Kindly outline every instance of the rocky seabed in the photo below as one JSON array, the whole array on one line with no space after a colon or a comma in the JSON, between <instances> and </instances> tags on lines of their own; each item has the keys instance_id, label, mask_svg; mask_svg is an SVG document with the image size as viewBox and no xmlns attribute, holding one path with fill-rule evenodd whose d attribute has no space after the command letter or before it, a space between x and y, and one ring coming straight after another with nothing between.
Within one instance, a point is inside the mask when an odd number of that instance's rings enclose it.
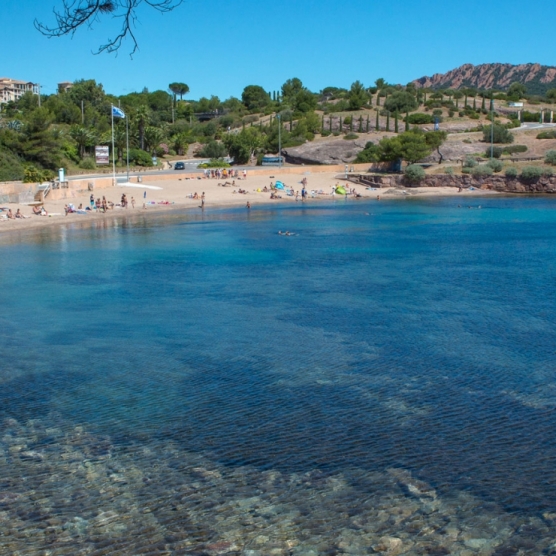
<instances>
[{"instance_id":1,"label":"rocky seabed","mask_svg":"<svg viewBox=\"0 0 556 556\"><path fill-rule=\"evenodd\" d=\"M54 417L22 423L6 418L0 429L0 554L22 555L175 555L310 556L344 554L495 556L556 554L556 512L531 517L504 512L502 508L464 492L441 494L432 485L422 482L406 469L392 468L379 473L357 468L330 474L316 468L307 472L286 474L273 470L216 465L203 455L189 452L174 441L147 442L138 439L115 442L110 438Z\"/></svg>"}]
</instances>

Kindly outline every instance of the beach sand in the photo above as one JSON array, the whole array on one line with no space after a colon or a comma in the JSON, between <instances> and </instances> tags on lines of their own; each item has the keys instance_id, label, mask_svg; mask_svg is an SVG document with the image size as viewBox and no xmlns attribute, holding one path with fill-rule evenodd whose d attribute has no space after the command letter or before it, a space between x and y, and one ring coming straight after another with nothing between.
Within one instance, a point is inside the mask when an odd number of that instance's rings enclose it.
<instances>
[{"instance_id":1,"label":"beach sand","mask_svg":"<svg viewBox=\"0 0 556 556\"><path fill-rule=\"evenodd\" d=\"M496 192L476 189L458 192L457 188L449 187L391 188L386 187L371 190L338 178L338 172L326 172L308 175L292 174L281 177L278 170L269 170L268 175L248 175L246 180L235 180L235 186L224 187L220 186L224 179L181 178L149 182L148 176L144 176L144 183L140 184L126 185L94 190L95 198L106 196L107 201L119 204L122 194L126 194L129 205L127 209L116 206L105 214L89 210L87 214L65 214L64 206L70 201L76 208L81 204L85 207L89 206L90 192L67 199L53 200L46 199L44 205L50 216L36 216L32 214L32 206L13 203L2 205L8 208L15 214L18 208L28 218L13 220L0 219L0 233L11 231L36 228L51 225L91 221L117 215L128 216L141 213L145 214L176 209L188 209L201 211L201 194L205 192L205 201L204 210L237 206L246 206L249 201L252 210L271 204L296 203L295 197L290 197L280 190L281 199L270 199L270 192L258 191L279 180L300 193L298 203L301 203L301 180L306 177L309 198L305 202L312 203L323 200L341 199L345 196L331 194L332 188L336 184L344 186L348 190L354 187L356 191L363 198L376 200L379 194L380 199L403 198L409 196L458 196L462 197L496 195ZM356 202L360 199L348 194L347 199ZM246 194L236 193L239 188L246 190ZM146 191L146 205L143 209L143 199ZM131 205L131 198L135 198L135 209ZM312 195L312 191L321 191L324 193ZM161 189L151 189L144 186L153 186ZM199 199L191 198L197 192Z\"/></svg>"}]
</instances>

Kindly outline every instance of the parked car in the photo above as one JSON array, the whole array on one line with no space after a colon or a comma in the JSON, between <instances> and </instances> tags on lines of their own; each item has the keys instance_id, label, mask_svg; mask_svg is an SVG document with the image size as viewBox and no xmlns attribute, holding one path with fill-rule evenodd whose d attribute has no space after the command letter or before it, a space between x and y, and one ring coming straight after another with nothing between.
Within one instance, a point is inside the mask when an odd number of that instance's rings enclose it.
<instances>
[{"instance_id":1,"label":"parked car","mask_svg":"<svg viewBox=\"0 0 556 556\"><path fill-rule=\"evenodd\" d=\"M174 166L174 170L185 170L185 163L183 162L176 162Z\"/></svg>"}]
</instances>

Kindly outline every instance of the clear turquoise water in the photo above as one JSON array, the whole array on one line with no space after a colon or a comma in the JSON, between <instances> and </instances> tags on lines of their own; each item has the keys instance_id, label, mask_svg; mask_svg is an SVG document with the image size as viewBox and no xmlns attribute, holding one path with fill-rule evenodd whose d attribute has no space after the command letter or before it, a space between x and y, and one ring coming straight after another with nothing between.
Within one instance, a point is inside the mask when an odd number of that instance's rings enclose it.
<instances>
[{"instance_id":1,"label":"clear turquoise water","mask_svg":"<svg viewBox=\"0 0 556 556\"><path fill-rule=\"evenodd\" d=\"M324 204L252 210L248 215L244 209L107 220L89 227L67 226L1 237L0 344L3 362L0 383L0 520L10 526L0 548L35 555L49 547L53 554L379 554L392 537L401 540L405 554L549 554L556 530L556 461L555 290L556 200L542 198L494 199L448 199ZM277 235L278 229L296 232L291 238Z\"/></svg>"}]
</instances>

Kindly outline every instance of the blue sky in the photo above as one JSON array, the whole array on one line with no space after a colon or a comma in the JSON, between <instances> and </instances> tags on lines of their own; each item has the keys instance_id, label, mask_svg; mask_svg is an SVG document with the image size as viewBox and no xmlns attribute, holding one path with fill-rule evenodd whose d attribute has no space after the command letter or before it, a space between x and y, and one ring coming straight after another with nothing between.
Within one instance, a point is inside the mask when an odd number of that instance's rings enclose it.
<instances>
[{"instance_id":1,"label":"blue sky","mask_svg":"<svg viewBox=\"0 0 556 556\"><path fill-rule=\"evenodd\" d=\"M222 0L186 1L172 13L162 15L145 6L140 11L136 32L140 50L130 59L131 43L125 43L117 56L91 53L107 38L114 35L115 23L108 18L97 23L92 30L82 29L72 38L46 39L33 28L34 17L45 23L53 23L52 8L61 6L62 0L1 0L0 19L3 24L3 55L0 64L0 75L41 83L44 94L54 93L58 82L92 77L102 84L107 92L125 94L133 91L165 89L171 81L187 82L193 99L214 94L222 99L240 95L245 85L258 84L269 90L278 90L287 78L299 77L308 88L316 92L330 85L348 87L357 78L370 87L379 76L390 82L404 84L413 79L452 69L464 63L478 64L488 62L556 64L551 27L556 18L556 3L539 0L531 0L524 5L513 0L469 1L463 4L440 0L419 1L404 0L374 1L292 0L264 4L253 0L237 0L232 3Z\"/></svg>"}]
</instances>

